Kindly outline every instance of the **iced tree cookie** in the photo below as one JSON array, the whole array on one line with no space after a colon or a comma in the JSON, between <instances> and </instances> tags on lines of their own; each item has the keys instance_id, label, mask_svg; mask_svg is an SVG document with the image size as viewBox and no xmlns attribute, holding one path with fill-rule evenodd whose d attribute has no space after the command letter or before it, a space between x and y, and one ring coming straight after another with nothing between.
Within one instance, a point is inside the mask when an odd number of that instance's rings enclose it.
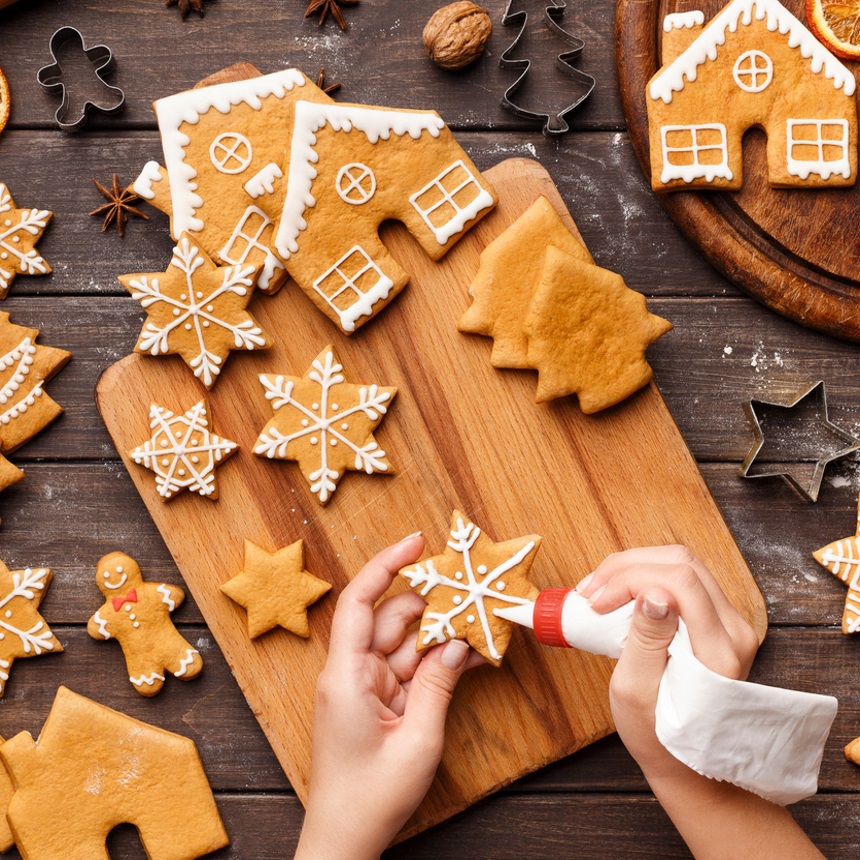
<instances>
[{"instance_id":1,"label":"iced tree cookie","mask_svg":"<svg viewBox=\"0 0 860 860\"><path fill-rule=\"evenodd\" d=\"M0 756L16 787L6 814L22 856L34 860L107 860L107 833L123 822L136 826L147 857L153 860L194 860L230 843L194 742L187 738L145 723L60 687L38 740L23 731L0 746Z\"/></svg>"},{"instance_id":2,"label":"iced tree cookie","mask_svg":"<svg viewBox=\"0 0 860 860\"><path fill-rule=\"evenodd\" d=\"M172 584L145 582L136 561L122 552L112 552L99 561L96 576L97 585L106 598L104 605L89 619L87 631L96 640L116 639L123 650L131 683L142 696L154 696L162 689L167 672L182 680L191 680L199 675L203 667L202 658L177 630L170 615L184 601L185 593L181 588Z\"/></svg>"},{"instance_id":3,"label":"iced tree cookie","mask_svg":"<svg viewBox=\"0 0 860 860\"><path fill-rule=\"evenodd\" d=\"M182 414L176 414L157 404L150 407L150 427L153 432L150 438L133 450L130 455L134 462L154 472L157 490L166 501L184 489L214 500L219 495L215 469L239 448L236 443L218 436L210 429L208 405L204 399Z\"/></svg>"},{"instance_id":4,"label":"iced tree cookie","mask_svg":"<svg viewBox=\"0 0 860 860\"><path fill-rule=\"evenodd\" d=\"M252 265L218 267L189 235L183 234L173 252L173 256L166 272L119 275L119 280L148 314L135 348L136 352L149 355L178 354L207 388L213 387L231 350L251 350L267 348L272 342L246 308L253 295L256 271Z\"/></svg>"},{"instance_id":5,"label":"iced tree cookie","mask_svg":"<svg viewBox=\"0 0 860 860\"><path fill-rule=\"evenodd\" d=\"M6 185L0 181L0 300L5 298L17 274L38 275L50 273L52 268L36 250L35 246L53 216L50 211L33 209L18 209Z\"/></svg>"},{"instance_id":6,"label":"iced tree cookie","mask_svg":"<svg viewBox=\"0 0 860 860\"><path fill-rule=\"evenodd\" d=\"M739 190L742 186L744 132L754 126L767 133L767 166L769 182L774 187L826 187L854 185L857 174L857 113L854 76L779 0L733 0L706 24L703 11L693 10L665 15L662 30L662 67L646 85L652 188L660 192L696 189Z\"/></svg>"},{"instance_id":7,"label":"iced tree cookie","mask_svg":"<svg viewBox=\"0 0 860 860\"><path fill-rule=\"evenodd\" d=\"M308 608L333 587L304 569L304 542L300 540L271 553L246 538L243 570L221 586L221 590L234 601L247 610L248 635L255 639L278 625L306 639L310 633L307 613Z\"/></svg>"},{"instance_id":8,"label":"iced tree cookie","mask_svg":"<svg viewBox=\"0 0 860 860\"><path fill-rule=\"evenodd\" d=\"M0 697L5 693L5 686L10 674L12 665L16 659L37 656L47 653L60 653L64 649L38 611L52 578L51 570L43 568L28 568L21 570L11 571L0 561Z\"/></svg>"},{"instance_id":9,"label":"iced tree cookie","mask_svg":"<svg viewBox=\"0 0 860 860\"><path fill-rule=\"evenodd\" d=\"M534 601L540 591L527 578L542 539L536 534L496 543L459 511L453 511L449 538L445 553L403 568L399 572L428 604L421 620L417 647L419 651L455 638L464 640L494 665L500 666L512 635L514 623L495 616L493 609Z\"/></svg>"},{"instance_id":10,"label":"iced tree cookie","mask_svg":"<svg viewBox=\"0 0 860 860\"><path fill-rule=\"evenodd\" d=\"M274 418L264 427L256 443L255 453L272 459L295 460L320 503L327 504L346 470L391 474L392 468L385 451L379 447L372 433L385 415L396 393L397 388L349 383L330 344L316 358L303 377L263 374L259 379L275 412Z\"/></svg>"}]
</instances>

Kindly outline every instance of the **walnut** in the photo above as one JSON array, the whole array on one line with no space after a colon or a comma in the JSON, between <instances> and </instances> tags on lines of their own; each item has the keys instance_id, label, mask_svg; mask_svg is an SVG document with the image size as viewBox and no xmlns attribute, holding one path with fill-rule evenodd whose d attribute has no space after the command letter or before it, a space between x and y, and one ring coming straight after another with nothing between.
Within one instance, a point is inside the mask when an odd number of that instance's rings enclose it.
<instances>
[{"instance_id":1,"label":"walnut","mask_svg":"<svg viewBox=\"0 0 860 860\"><path fill-rule=\"evenodd\" d=\"M423 32L423 43L431 60L441 67L450 70L461 69L478 58L483 52L492 34L492 21L487 10L468 0L459 0L440 9L430 18Z\"/></svg>"}]
</instances>

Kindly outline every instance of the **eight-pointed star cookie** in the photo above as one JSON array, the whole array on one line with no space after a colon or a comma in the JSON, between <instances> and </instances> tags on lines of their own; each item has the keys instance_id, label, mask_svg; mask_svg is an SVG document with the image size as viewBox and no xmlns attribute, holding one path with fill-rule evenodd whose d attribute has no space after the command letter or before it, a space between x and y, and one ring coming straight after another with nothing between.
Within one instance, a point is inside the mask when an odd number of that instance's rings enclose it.
<instances>
[{"instance_id":1,"label":"eight-pointed star cookie","mask_svg":"<svg viewBox=\"0 0 860 860\"><path fill-rule=\"evenodd\" d=\"M310 635L306 609L331 589L330 584L314 576L304 569L304 547L302 539L271 553L246 538L243 570L221 586L221 591L247 610L249 636L254 639L278 625L304 638Z\"/></svg>"},{"instance_id":2,"label":"eight-pointed star cookie","mask_svg":"<svg viewBox=\"0 0 860 860\"><path fill-rule=\"evenodd\" d=\"M842 632L847 635L860 631L860 497L858 497L858 515L855 535L835 541L814 552L813 556L817 562L841 580L849 588L846 595L842 621Z\"/></svg>"},{"instance_id":3,"label":"eight-pointed star cookie","mask_svg":"<svg viewBox=\"0 0 860 860\"><path fill-rule=\"evenodd\" d=\"M526 578L542 539L536 534L496 543L459 511L453 511L449 540L444 553L403 568L399 572L428 604L421 621L418 643L418 651L454 639L463 639L495 666L500 665L512 635L513 623L495 615L493 609L532 602L540 591Z\"/></svg>"},{"instance_id":4,"label":"eight-pointed star cookie","mask_svg":"<svg viewBox=\"0 0 860 860\"><path fill-rule=\"evenodd\" d=\"M151 437L131 452L130 456L134 461L155 473L158 492L167 501L184 488L214 500L218 495L215 468L235 452L239 445L218 436L210 429L207 401L201 400L185 413L178 415L155 403L150 406L150 426L153 432Z\"/></svg>"},{"instance_id":5,"label":"eight-pointed star cookie","mask_svg":"<svg viewBox=\"0 0 860 860\"><path fill-rule=\"evenodd\" d=\"M51 581L52 575L50 570L42 568L27 568L23 570L11 571L0 561L0 697L4 692L14 659L38 656L46 652L59 653L63 648L39 613L38 608Z\"/></svg>"},{"instance_id":6,"label":"eight-pointed star cookie","mask_svg":"<svg viewBox=\"0 0 860 860\"><path fill-rule=\"evenodd\" d=\"M316 358L304 376L261 375L260 380L276 414L264 428L255 447L255 454L272 458L297 461L313 492L322 504L328 502L345 470L391 473L391 465L372 434L381 421L396 393L397 388L348 383L333 348L330 344Z\"/></svg>"},{"instance_id":7,"label":"eight-pointed star cookie","mask_svg":"<svg viewBox=\"0 0 860 860\"><path fill-rule=\"evenodd\" d=\"M36 250L35 246L52 217L51 211L32 209L17 209L6 184L0 182L0 299L4 299L17 274L34 275L46 274L52 271L50 266Z\"/></svg>"},{"instance_id":8,"label":"eight-pointed star cookie","mask_svg":"<svg viewBox=\"0 0 860 860\"><path fill-rule=\"evenodd\" d=\"M148 313L135 349L136 352L156 356L162 354L179 354L208 389L214 385L231 350L254 350L268 347L272 343L246 308L252 297L259 269L252 266L237 265L218 267L187 234L183 234L174 250L168 269L163 273L139 273L119 276L119 280Z\"/></svg>"}]
</instances>

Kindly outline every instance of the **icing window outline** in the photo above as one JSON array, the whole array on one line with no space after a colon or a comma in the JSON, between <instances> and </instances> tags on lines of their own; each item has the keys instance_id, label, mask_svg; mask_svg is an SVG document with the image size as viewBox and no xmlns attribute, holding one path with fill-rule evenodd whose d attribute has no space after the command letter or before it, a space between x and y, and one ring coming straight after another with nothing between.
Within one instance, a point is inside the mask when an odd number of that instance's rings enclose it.
<instances>
[{"instance_id":1,"label":"icing window outline","mask_svg":"<svg viewBox=\"0 0 860 860\"><path fill-rule=\"evenodd\" d=\"M235 175L244 172L251 163L253 156L253 152L250 141L243 135L236 132L225 132L220 134L213 140L209 150L211 162L219 172L230 175Z\"/></svg>"},{"instance_id":2,"label":"icing window outline","mask_svg":"<svg viewBox=\"0 0 860 860\"><path fill-rule=\"evenodd\" d=\"M773 75L773 63L769 56L760 50L748 50L740 55L734 65L732 74L735 82L743 91L750 93L759 93L766 89L772 81Z\"/></svg>"},{"instance_id":3,"label":"icing window outline","mask_svg":"<svg viewBox=\"0 0 860 860\"><path fill-rule=\"evenodd\" d=\"M337 316L343 329L349 332L355 331L355 323L360 317L370 315L375 304L388 296L393 286L393 282L378 266L361 246L355 245L313 283L313 289L329 306ZM367 289L362 289L358 281L370 271L378 276L376 282ZM347 291L354 293L354 299L344 308L338 307L334 301ZM325 291L321 286L333 276L340 280L340 285L332 292ZM349 262L359 267L351 274L344 270Z\"/></svg>"},{"instance_id":4,"label":"icing window outline","mask_svg":"<svg viewBox=\"0 0 860 860\"><path fill-rule=\"evenodd\" d=\"M362 163L355 162L344 165L338 173L336 180L336 189L338 194L343 201L352 205L361 205L367 202L374 196L377 185L375 175L371 168Z\"/></svg>"},{"instance_id":5,"label":"icing window outline","mask_svg":"<svg viewBox=\"0 0 860 860\"><path fill-rule=\"evenodd\" d=\"M732 180L733 174L728 164L727 134L725 125L721 123L692 125L670 125L661 127L661 143L663 155L663 169L661 175L661 182L666 183L674 179L680 179L688 183L703 177L709 183L717 177ZM668 135L673 132L689 132L689 145L671 146L668 142ZM700 159L700 152L720 152L721 160L715 163L703 163ZM693 157L690 164L673 163L670 156L675 153L689 153ZM701 140L702 132L717 132L718 138L717 142L705 142Z\"/></svg>"},{"instance_id":6,"label":"icing window outline","mask_svg":"<svg viewBox=\"0 0 860 860\"><path fill-rule=\"evenodd\" d=\"M421 189L410 196L409 200L440 245L444 245L454 235L462 231L466 223L476 217L479 212L493 204L492 196L483 188L461 159L456 161ZM454 213L442 224L434 225L430 216L446 204ZM469 187L477 188L477 193L465 206L461 206L455 197L462 196L462 192ZM446 179L459 171L466 177L452 188L446 187ZM442 195L425 207L419 202L421 198L434 191Z\"/></svg>"},{"instance_id":7,"label":"icing window outline","mask_svg":"<svg viewBox=\"0 0 860 860\"><path fill-rule=\"evenodd\" d=\"M851 176L851 167L849 157L849 124L846 119L837 118L833 119L788 119L786 125L787 173L805 180L812 172L826 180L836 173L847 179ZM796 158L797 147L812 147L814 151L814 158ZM798 138L795 133L803 128L812 132L811 136ZM825 158L829 154L825 148L831 151L835 148L838 152L838 158ZM825 137L828 129L837 131L838 137Z\"/></svg>"},{"instance_id":8,"label":"icing window outline","mask_svg":"<svg viewBox=\"0 0 860 860\"><path fill-rule=\"evenodd\" d=\"M270 249L259 241L261 236L267 227L273 223L266 213L252 204L246 210L234 229L225 247L220 251L219 255L224 262L235 265L243 264L254 249L258 249L268 257L271 253ZM255 231L251 233L245 232L245 228L251 218L256 215L261 219ZM242 240L246 243L244 251L240 256L236 257L231 256L237 242Z\"/></svg>"}]
</instances>

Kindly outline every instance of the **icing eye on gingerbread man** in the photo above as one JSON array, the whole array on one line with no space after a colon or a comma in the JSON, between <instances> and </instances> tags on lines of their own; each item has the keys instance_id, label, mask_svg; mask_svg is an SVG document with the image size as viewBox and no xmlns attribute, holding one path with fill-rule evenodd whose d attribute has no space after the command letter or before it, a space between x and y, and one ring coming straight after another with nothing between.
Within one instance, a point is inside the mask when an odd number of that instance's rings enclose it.
<instances>
[{"instance_id":1,"label":"icing eye on gingerbread man","mask_svg":"<svg viewBox=\"0 0 860 860\"><path fill-rule=\"evenodd\" d=\"M106 597L115 596L119 589L132 588L142 583L142 577L140 569L135 560L122 552L115 552L104 557L99 564L97 575L97 583L99 588Z\"/></svg>"}]
</instances>

